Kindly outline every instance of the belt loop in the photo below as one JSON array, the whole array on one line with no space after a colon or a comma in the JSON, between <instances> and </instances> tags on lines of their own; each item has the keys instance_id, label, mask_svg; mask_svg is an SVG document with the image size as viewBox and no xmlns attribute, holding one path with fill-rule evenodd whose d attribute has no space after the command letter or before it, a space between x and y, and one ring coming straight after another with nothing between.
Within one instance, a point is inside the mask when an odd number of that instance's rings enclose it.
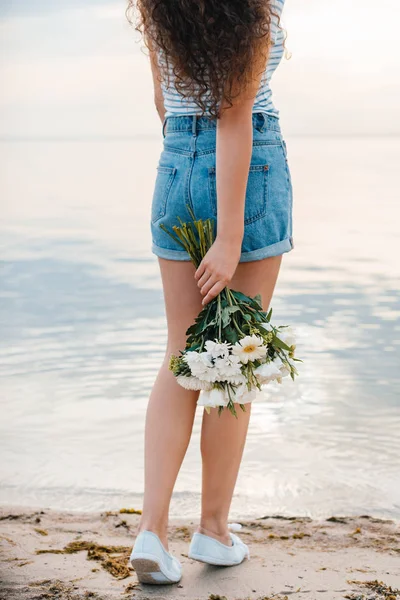
<instances>
[{"instance_id":1,"label":"belt loop","mask_svg":"<svg viewBox=\"0 0 400 600\"><path fill-rule=\"evenodd\" d=\"M193 136L196 136L197 121L197 117L198 116L194 115L192 117L192 132Z\"/></svg>"}]
</instances>

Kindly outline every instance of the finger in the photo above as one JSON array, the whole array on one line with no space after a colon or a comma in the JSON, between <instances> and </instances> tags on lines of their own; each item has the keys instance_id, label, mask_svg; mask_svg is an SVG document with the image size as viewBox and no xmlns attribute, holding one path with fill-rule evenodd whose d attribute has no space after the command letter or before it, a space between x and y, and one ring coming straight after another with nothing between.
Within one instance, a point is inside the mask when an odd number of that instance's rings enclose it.
<instances>
[{"instance_id":1,"label":"finger","mask_svg":"<svg viewBox=\"0 0 400 600\"><path fill-rule=\"evenodd\" d=\"M196 271L194 276L196 281L197 280L205 273L206 268L203 261L202 261Z\"/></svg>"},{"instance_id":2,"label":"finger","mask_svg":"<svg viewBox=\"0 0 400 600\"><path fill-rule=\"evenodd\" d=\"M203 306L207 304L214 298L226 287L225 283L221 281L217 281L204 298L202 302Z\"/></svg>"},{"instance_id":3,"label":"finger","mask_svg":"<svg viewBox=\"0 0 400 600\"><path fill-rule=\"evenodd\" d=\"M201 288L209 279L212 275L212 274L210 271L206 270L200 278L197 283L198 287Z\"/></svg>"},{"instance_id":4,"label":"finger","mask_svg":"<svg viewBox=\"0 0 400 600\"><path fill-rule=\"evenodd\" d=\"M215 275L211 275L208 280L204 283L200 290L201 295L205 296L219 280L217 276Z\"/></svg>"}]
</instances>

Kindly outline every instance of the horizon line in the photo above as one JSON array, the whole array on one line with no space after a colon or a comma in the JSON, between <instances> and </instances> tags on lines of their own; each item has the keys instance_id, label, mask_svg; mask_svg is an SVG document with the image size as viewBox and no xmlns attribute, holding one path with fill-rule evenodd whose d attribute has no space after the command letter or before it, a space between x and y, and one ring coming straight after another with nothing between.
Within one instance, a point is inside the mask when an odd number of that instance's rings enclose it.
<instances>
[{"instance_id":1,"label":"horizon line","mask_svg":"<svg viewBox=\"0 0 400 600\"><path fill-rule=\"evenodd\" d=\"M0 142L68 142L123 141L154 140L163 140L160 134L143 134L121 135L116 134L82 135L76 135L70 136L62 135L50 136L52 135L41 136L37 135L27 136L21 136L10 134L0 135ZM347 133L343 134L327 133L311 133L306 134L298 133L287 133L286 138L305 138L344 139L370 139L374 138L387 139L398 139L400 136L400 132L394 133Z\"/></svg>"}]
</instances>

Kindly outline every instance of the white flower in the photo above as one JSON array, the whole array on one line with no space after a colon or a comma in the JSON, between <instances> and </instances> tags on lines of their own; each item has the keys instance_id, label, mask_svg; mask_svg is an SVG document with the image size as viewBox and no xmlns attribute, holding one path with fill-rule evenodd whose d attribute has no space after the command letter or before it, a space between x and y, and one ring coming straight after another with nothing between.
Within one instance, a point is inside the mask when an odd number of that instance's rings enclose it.
<instances>
[{"instance_id":1,"label":"white flower","mask_svg":"<svg viewBox=\"0 0 400 600\"><path fill-rule=\"evenodd\" d=\"M184 360L186 361L190 368L192 375L201 379L205 379L209 371L213 369L213 365L210 354L204 352L200 353L194 351L190 351L184 354ZM208 376L206 379L206 380L211 381Z\"/></svg>"},{"instance_id":2,"label":"white flower","mask_svg":"<svg viewBox=\"0 0 400 600\"><path fill-rule=\"evenodd\" d=\"M240 360L243 364L247 364L249 361L253 361L265 357L267 349L267 347L263 345L263 341L261 337L254 335L250 336L246 336L241 340L234 345L232 349L232 353L240 358Z\"/></svg>"},{"instance_id":3,"label":"white flower","mask_svg":"<svg viewBox=\"0 0 400 600\"><path fill-rule=\"evenodd\" d=\"M249 403L256 399L258 389L253 387L249 392L247 385L244 381L242 384L237 387L231 395L233 402L236 402L240 404L244 404Z\"/></svg>"},{"instance_id":4,"label":"white flower","mask_svg":"<svg viewBox=\"0 0 400 600\"><path fill-rule=\"evenodd\" d=\"M228 399L226 396L225 391L217 388L214 388L209 391L204 391L200 396L197 404L204 407L208 408L221 406L226 407L228 403Z\"/></svg>"},{"instance_id":5,"label":"white flower","mask_svg":"<svg viewBox=\"0 0 400 600\"><path fill-rule=\"evenodd\" d=\"M215 361L215 366L218 371L220 381L228 381L232 383L238 379L243 377L241 373L241 367L242 365L238 356L231 355L226 358L217 358Z\"/></svg>"},{"instance_id":6,"label":"white flower","mask_svg":"<svg viewBox=\"0 0 400 600\"><path fill-rule=\"evenodd\" d=\"M279 380L283 375L280 369L278 364L274 361L273 362L265 363L256 368L254 372L260 384L266 384L270 382L270 381Z\"/></svg>"},{"instance_id":7,"label":"white flower","mask_svg":"<svg viewBox=\"0 0 400 600\"><path fill-rule=\"evenodd\" d=\"M284 363L278 355L274 360L273 362L279 369L281 373L281 377L284 377L289 375L290 374L290 370L287 365L287 364Z\"/></svg>"},{"instance_id":8,"label":"white flower","mask_svg":"<svg viewBox=\"0 0 400 600\"><path fill-rule=\"evenodd\" d=\"M295 348L296 346L296 338L294 330L290 327L285 327L281 329L279 329L277 337L282 341L288 346L291 348Z\"/></svg>"},{"instance_id":9,"label":"white flower","mask_svg":"<svg viewBox=\"0 0 400 600\"><path fill-rule=\"evenodd\" d=\"M225 358L229 356L229 352L232 344L226 343L220 343L217 341L206 340L205 347L208 353L215 359L220 357Z\"/></svg>"},{"instance_id":10,"label":"white flower","mask_svg":"<svg viewBox=\"0 0 400 600\"><path fill-rule=\"evenodd\" d=\"M237 374L232 374L227 377L227 376L221 381L224 381L230 384L238 385L246 382L247 380L245 376L241 373Z\"/></svg>"},{"instance_id":11,"label":"white flower","mask_svg":"<svg viewBox=\"0 0 400 600\"><path fill-rule=\"evenodd\" d=\"M210 390L212 387L211 383L205 382L207 381L202 381L196 377L190 376L186 376L180 375L177 378L177 383L186 389L191 390Z\"/></svg>"},{"instance_id":12,"label":"white flower","mask_svg":"<svg viewBox=\"0 0 400 600\"><path fill-rule=\"evenodd\" d=\"M184 359L192 370L192 366L196 368L196 365L204 365L204 361L202 360L201 355L199 352L193 351L189 351L184 354Z\"/></svg>"},{"instance_id":13,"label":"white flower","mask_svg":"<svg viewBox=\"0 0 400 600\"><path fill-rule=\"evenodd\" d=\"M199 374L199 377L202 381L207 382L213 383L221 380L219 373L217 369L213 367L204 371Z\"/></svg>"}]
</instances>

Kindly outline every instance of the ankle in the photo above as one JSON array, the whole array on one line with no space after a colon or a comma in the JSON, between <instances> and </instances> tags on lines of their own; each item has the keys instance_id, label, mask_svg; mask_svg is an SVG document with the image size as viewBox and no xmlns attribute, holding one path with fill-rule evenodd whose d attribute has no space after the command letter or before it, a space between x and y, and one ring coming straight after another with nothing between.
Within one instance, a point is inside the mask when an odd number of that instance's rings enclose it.
<instances>
[{"instance_id":1,"label":"ankle","mask_svg":"<svg viewBox=\"0 0 400 600\"><path fill-rule=\"evenodd\" d=\"M214 518L206 518L202 517L198 528L198 532L202 534L213 538L228 546L232 545L232 543L226 520L222 520Z\"/></svg>"},{"instance_id":2,"label":"ankle","mask_svg":"<svg viewBox=\"0 0 400 600\"><path fill-rule=\"evenodd\" d=\"M139 524L137 531L137 535L144 531L149 531L157 535L162 543L166 550L168 550L168 541L167 524L154 523L148 520L142 519Z\"/></svg>"}]
</instances>

